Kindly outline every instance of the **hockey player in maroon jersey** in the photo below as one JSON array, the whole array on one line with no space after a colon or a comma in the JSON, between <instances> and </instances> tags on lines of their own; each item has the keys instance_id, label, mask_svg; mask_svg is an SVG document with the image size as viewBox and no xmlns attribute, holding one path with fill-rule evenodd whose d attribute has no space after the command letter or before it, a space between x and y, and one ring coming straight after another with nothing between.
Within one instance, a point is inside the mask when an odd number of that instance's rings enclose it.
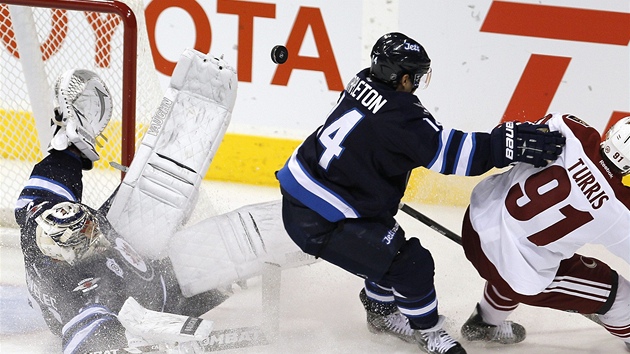
<instances>
[{"instance_id":1,"label":"hockey player in maroon jersey","mask_svg":"<svg viewBox=\"0 0 630 354\"><path fill-rule=\"evenodd\" d=\"M277 175L283 196L283 221L288 234L303 251L321 258L365 279L365 286L359 295L367 313L368 328L373 332L392 334L406 341L416 343L427 353L453 354L466 352L443 328L444 316L438 314L438 303L434 285L434 264L432 256L415 237L406 239L404 232L394 218L406 188L410 172L416 167L424 167L443 174L480 175L495 167L504 167L515 161L522 161L543 167L561 151L563 139L558 132L549 132L545 125L505 123L497 127L490 133L468 133L442 127L413 93L428 84L431 72L430 60L423 46L402 33L389 33L377 40L371 52L371 66L361 71L350 81L324 123L298 147Z\"/></svg>"},{"instance_id":2,"label":"hockey player in maroon jersey","mask_svg":"<svg viewBox=\"0 0 630 354\"><path fill-rule=\"evenodd\" d=\"M565 151L554 161L542 169L519 163L506 172L488 177L474 188L462 227L462 240L466 256L486 281L483 296L470 318L461 329L463 337L472 341L476 340L506 343L517 342L525 338L506 338L502 334L505 327L512 323L505 320L521 303L533 306L545 307L589 315L613 335L621 339L630 351L630 282L608 266L604 261L576 253L584 244L600 244L630 264L630 189L622 184L622 177L630 172L630 117L623 118L609 129L603 142L597 131L571 114L548 114L540 123L562 133L566 139Z\"/></svg>"}]
</instances>

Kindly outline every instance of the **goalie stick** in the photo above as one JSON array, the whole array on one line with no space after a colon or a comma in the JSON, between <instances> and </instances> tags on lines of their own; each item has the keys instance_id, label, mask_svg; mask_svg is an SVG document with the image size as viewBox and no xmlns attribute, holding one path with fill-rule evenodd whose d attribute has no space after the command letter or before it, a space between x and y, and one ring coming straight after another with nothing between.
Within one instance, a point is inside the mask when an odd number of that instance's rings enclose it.
<instances>
[{"instance_id":1,"label":"goalie stick","mask_svg":"<svg viewBox=\"0 0 630 354\"><path fill-rule=\"evenodd\" d=\"M401 202L399 205L399 209L407 214L412 217L428 226L435 231L447 237L458 244L462 246L462 241L461 236L453 232L411 207L406 204Z\"/></svg>"},{"instance_id":2,"label":"goalie stick","mask_svg":"<svg viewBox=\"0 0 630 354\"><path fill-rule=\"evenodd\" d=\"M268 345L269 343L263 330L257 326L253 327L243 327L212 331L209 337L203 340L194 342L172 343L157 344L130 348L104 348L101 350L87 352L86 354L125 354L129 353L133 354L152 353L177 353L181 344L183 352L187 352L193 348L188 343L194 343L194 346L203 351L200 352L210 352L241 348L256 346Z\"/></svg>"}]
</instances>

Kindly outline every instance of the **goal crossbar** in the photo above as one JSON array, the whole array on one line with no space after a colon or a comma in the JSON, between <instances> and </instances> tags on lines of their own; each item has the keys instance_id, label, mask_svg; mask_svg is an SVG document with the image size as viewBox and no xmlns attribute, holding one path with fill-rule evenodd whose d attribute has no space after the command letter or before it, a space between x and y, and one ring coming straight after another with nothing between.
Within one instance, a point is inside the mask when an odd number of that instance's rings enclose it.
<instances>
[{"instance_id":1,"label":"goal crossbar","mask_svg":"<svg viewBox=\"0 0 630 354\"><path fill-rule=\"evenodd\" d=\"M123 49L123 61L128 64L123 67L122 88L123 92L122 111L122 124L121 161L123 166L129 166L133 158L135 150L135 139L131 138L135 136L136 124L135 114L136 110L136 79L137 65L136 61L137 55L138 28L136 16L130 8L126 4L116 1L90 0L82 0L80 7L75 1L67 0L2 0L2 3L11 5L61 9L68 10L101 12L104 13L111 13L120 16L124 27L124 39L126 44Z\"/></svg>"}]
</instances>

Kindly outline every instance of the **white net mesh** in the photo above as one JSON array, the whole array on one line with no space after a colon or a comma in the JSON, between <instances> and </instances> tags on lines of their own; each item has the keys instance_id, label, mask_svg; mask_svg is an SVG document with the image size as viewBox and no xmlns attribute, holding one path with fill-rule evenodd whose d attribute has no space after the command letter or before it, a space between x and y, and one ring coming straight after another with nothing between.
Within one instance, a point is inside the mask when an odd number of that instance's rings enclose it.
<instances>
[{"instance_id":1,"label":"white net mesh","mask_svg":"<svg viewBox=\"0 0 630 354\"><path fill-rule=\"evenodd\" d=\"M0 105L0 130L3 138L0 142L0 211L0 224L13 223L12 211L17 197L35 162L42 158L52 134L49 125L53 107L53 90L55 81L60 74L69 69L87 69L95 72L103 79L112 94L113 102L112 119L103 133L108 142L101 141L102 148L98 149L101 158L95 165L95 170L84 174L84 203L97 207L105 201L120 182L121 174L108 165L110 161L121 163L121 147L124 139L140 140L163 95L153 63L143 14L144 6L141 0L122 0L136 15L138 34L137 49L137 84L141 89L141 94L136 94L136 130L127 137L122 137L123 100L130 96L123 91L124 49L130 44L125 42L123 18L115 13L82 11L85 1L76 0L77 10L54 9L54 1L42 1L42 7L24 7L0 2Z\"/></svg>"}]
</instances>

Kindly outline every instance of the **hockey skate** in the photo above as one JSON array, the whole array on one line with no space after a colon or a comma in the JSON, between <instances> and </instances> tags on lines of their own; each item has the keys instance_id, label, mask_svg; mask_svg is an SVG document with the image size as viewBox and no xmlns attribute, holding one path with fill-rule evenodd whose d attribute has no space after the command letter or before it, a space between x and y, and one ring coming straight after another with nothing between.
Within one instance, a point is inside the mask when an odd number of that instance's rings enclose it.
<instances>
[{"instance_id":1,"label":"hockey skate","mask_svg":"<svg viewBox=\"0 0 630 354\"><path fill-rule=\"evenodd\" d=\"M445 317L440 315L437 323L434 327L424 330L416 330L414 334L416 340L420 348L427 353L432 354L466 354L465 350L460 343L453 339L443 328Z\"/></svg>"},{"instance_id":2,"label":"hockey skate","mask_svg":"<svg viewBox=\"0 0 630 354\"><path fill-rule=\"evenodd\" d=\"M414 337L414 331L409 325L407 317L400 313L395 304L387 304L377 303L368 299L364 289L359 293L360 299L366 310L367 316L367 328L371 333L380 334L386 334L394 336L406 342L412 343L416 341Z\"/></svg>"},{"instance_id":3,"label":"hockey skate","mask_svg":"<svg viewBox=\"0 0 630 354\"><path fill-rule=\"evenodd\" d=\"M479 341L496 342L504 344L511 344L518 343L524 340L526 336L526 331L524 327L519 324L508 321L504 321L498 326L491 325L484 322L480 314L479 304L477 304L476 308L468 320L464 324L461 329L461 334L466 340L473 341Z\"/></svg>"}]
</instances>

